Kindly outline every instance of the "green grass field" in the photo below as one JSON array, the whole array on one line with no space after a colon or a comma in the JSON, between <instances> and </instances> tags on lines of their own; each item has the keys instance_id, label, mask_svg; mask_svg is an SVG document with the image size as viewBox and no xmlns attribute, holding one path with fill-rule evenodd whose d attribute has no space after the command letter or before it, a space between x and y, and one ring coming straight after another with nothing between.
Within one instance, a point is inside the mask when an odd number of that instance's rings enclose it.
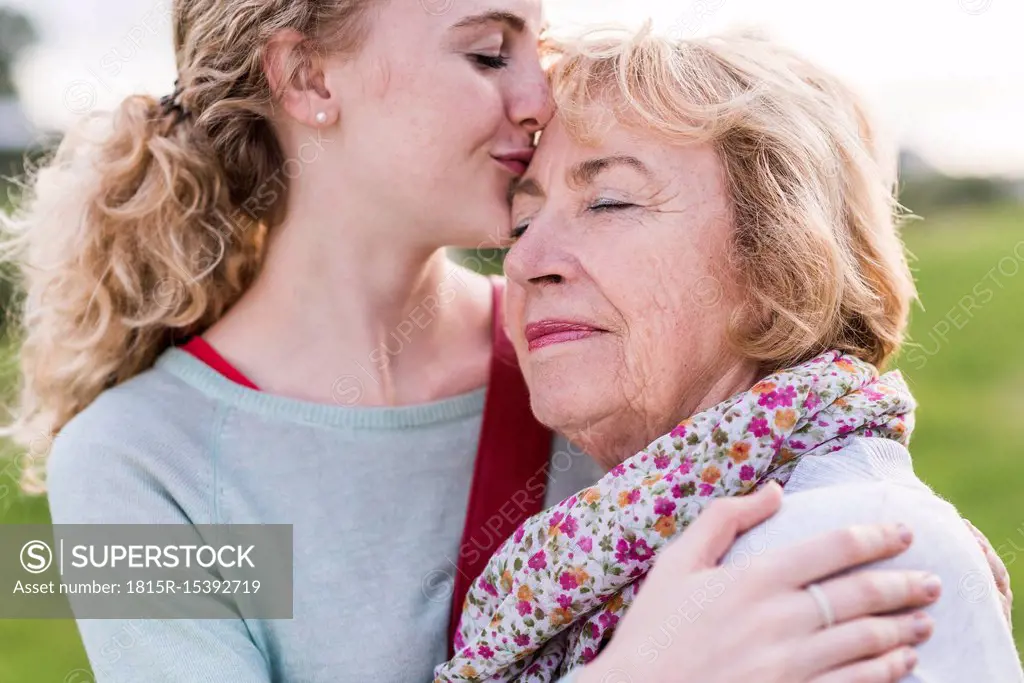
<instances>
[{"instance_id":1,"label":"green grass field","mask_svg":"<svg viewBox=\"0 0 1024 683\"><path fill-rule=\"evenodd\" d=\"M912 253L923 306L913 313L912 336L919 346L907 348L898 364L907 377L920 403L912 446L917 468L922 477L984 531L1002 554L1019 592L1024 584L1024 563L1016 558L1024 548L1024 396L1024 206L951 211L907 227L904 237ZM0 621L0 681L7 683L84 683L89 679L78 670L88 666L72 621ZM0 523L40 523L49 521L45 501L7 493L0 501ZM0 479L0 493L14 484L9 478ZM1024 634L1017 632L1018 647L1024 644Z\"/></svg>"}]
</instances>

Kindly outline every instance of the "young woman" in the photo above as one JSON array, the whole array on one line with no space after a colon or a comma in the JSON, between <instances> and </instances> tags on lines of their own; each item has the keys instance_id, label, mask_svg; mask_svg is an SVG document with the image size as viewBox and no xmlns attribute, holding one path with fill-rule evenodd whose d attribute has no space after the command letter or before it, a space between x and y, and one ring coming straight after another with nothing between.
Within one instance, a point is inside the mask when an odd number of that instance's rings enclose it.
<instances>
[{"instance_id":1,"label":"young woman","mask_svg":"<svg viewBox=\"0 0 1024 683\"><path fill-rule=\"evenodd\" d=\"M14 231L26 287L22 396L14 432L29 447L27 486L42 491L44 472L55 523L287 523L294 530L294 616L292 620L155 621L79 620L80 630L99 681L427 680L446 655L451 591L437 589L438 578L457 574L485 402L496 364L492 361L493 283L446 260L444 245L474 247L502 240L510 232L507 191L531 158L533 136L552 117L549 93L536 50L542 19L538 0L465 0L440 13L411 0L177 0L173 9L179 84L170 98L131 97L110 117L95 117L66 138L55 159L38 173ZM708 524L705 540L680 550L679 574L695 570L773 507L756 501L722 507ZM885 618L830 653L823 670L840 668L888 623L882 657L917 637ZM597 469L576 451L569 464L548 470L545 501L554 502L596 479ZM891 529L832 571L903 551ZM853 594L856 616L919 604L921 597L905 590L881 607ZM788 555L792 564L834 555L843 535ZM661 657L664 672L676 672L690 642ZM793 567L780 565L773 577L781 582ZM716 647L711 629L701 647ZM857 586L875 586L869 574Z\"/></svg>"}]
</instances>

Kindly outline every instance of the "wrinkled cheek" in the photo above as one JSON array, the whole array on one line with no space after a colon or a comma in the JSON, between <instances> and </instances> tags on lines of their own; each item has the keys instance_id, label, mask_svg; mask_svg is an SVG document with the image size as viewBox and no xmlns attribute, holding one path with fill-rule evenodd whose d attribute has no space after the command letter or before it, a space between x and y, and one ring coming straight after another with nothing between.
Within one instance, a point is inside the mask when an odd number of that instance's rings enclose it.
<instances>
[{"instance_id":1,"label":"wrinkled cheek","mask_svg":"<svg viewBox=\"0 0 1024 683\"><path fill-rule=\"evenodd\" d=\"M667 413L673 412L680 398L679 370L687 361L687 352L684 333L680 330L675 319L670 317L655 317L650 319L648 325L633 333L623 351L625 368L622 379L623 390L634 413L641 416L648 426L661 423Z\"/></svg>"}]
</instances>

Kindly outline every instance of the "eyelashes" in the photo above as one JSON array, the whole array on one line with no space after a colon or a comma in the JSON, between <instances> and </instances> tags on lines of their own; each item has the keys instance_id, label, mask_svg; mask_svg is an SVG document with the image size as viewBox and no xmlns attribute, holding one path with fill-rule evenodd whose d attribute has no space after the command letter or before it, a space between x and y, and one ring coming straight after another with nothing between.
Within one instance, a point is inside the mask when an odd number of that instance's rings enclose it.
<instances>
[{"instance_id":1,"label":"eyelashes","mask_svg":"<svg viewBox=\"0 0 1024 683\"><path fill-rule=\"evenodd\" d=\"M638 205L609 199L599 199L587 206L587 211L599 214L633 208ZM527 230L529 226L529 221L524 221L514 226L511 232L511 239L514 241L519 239Z\"/></svg>"},{"instance_id":2,"label":"eyelashes","mask_svg":"<svg viewBox=\"0 0 1024 683\"><path fill-rule=\"evenodd\" d=\"M501 69L507 66L509 62L509 58L503 55L470 54L470 57L477 65L489 69Z\"/></svg>"},{"instance_id":3,"label":"eyelashes","mask_svg":"<svg viewBox=\"0 0 1024 683\"><path fill-rule=\"evenodd\" d=\"M634 207L636 205L625 202L609 199L598 199L587 207L588 210L594 212L602 212L618 210Z\"/></svg>"}]
</instances>

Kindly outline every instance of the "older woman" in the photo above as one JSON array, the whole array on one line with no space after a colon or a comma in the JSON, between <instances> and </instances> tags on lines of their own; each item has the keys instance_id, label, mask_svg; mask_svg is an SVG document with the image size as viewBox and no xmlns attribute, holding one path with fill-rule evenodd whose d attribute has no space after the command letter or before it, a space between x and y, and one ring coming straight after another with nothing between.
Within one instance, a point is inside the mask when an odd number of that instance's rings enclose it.
<instances>
[{"instance_id":1,"label":"older woman","mask_svg":"<svg viewBox=\"0 0 1024 683\"><path fill-rule=\"evenodd\" d=\"M895 225L892 166L855 97L833 78L792 54L756 37L736 36L675 42L644 33L624 40L605 35L566 49L552 76L560 114L544 133L535 160L514 191L514 244L504 264L510 280L507 323L540 419L585 448L609 470L600 482L525 523L498 551L470 593L460 628L462 651L437 672L439 680L548 680L589 661L579 681L654 680L648 667L684 623L694 623L730 586L717 580L666 612L661 630L628 619L614 632L660 551L715 498L743 495L774 479L787 493L781 514L743 536L725 559L738 572L767 560L769 548L851 523L906 521L917 537L909 552L883 564L935 571L947 586L962 586L964 578L991 583L985 559L957 513L914 475L907 447L915 403L899 372L879 373L900 347L914 290ZM1021 681L1020 665L993 586L978 599L948 591L928 611L937 624L934 637L919 648L920 662L908 681ZM844 637L844 608L815 584L809 587L825 627ZM770 636L737 622L737 659L748 642ZM680 679L710 666L698 646ZM647 586L673 580L662 574Z\"/></svg>"}]
</instances>

